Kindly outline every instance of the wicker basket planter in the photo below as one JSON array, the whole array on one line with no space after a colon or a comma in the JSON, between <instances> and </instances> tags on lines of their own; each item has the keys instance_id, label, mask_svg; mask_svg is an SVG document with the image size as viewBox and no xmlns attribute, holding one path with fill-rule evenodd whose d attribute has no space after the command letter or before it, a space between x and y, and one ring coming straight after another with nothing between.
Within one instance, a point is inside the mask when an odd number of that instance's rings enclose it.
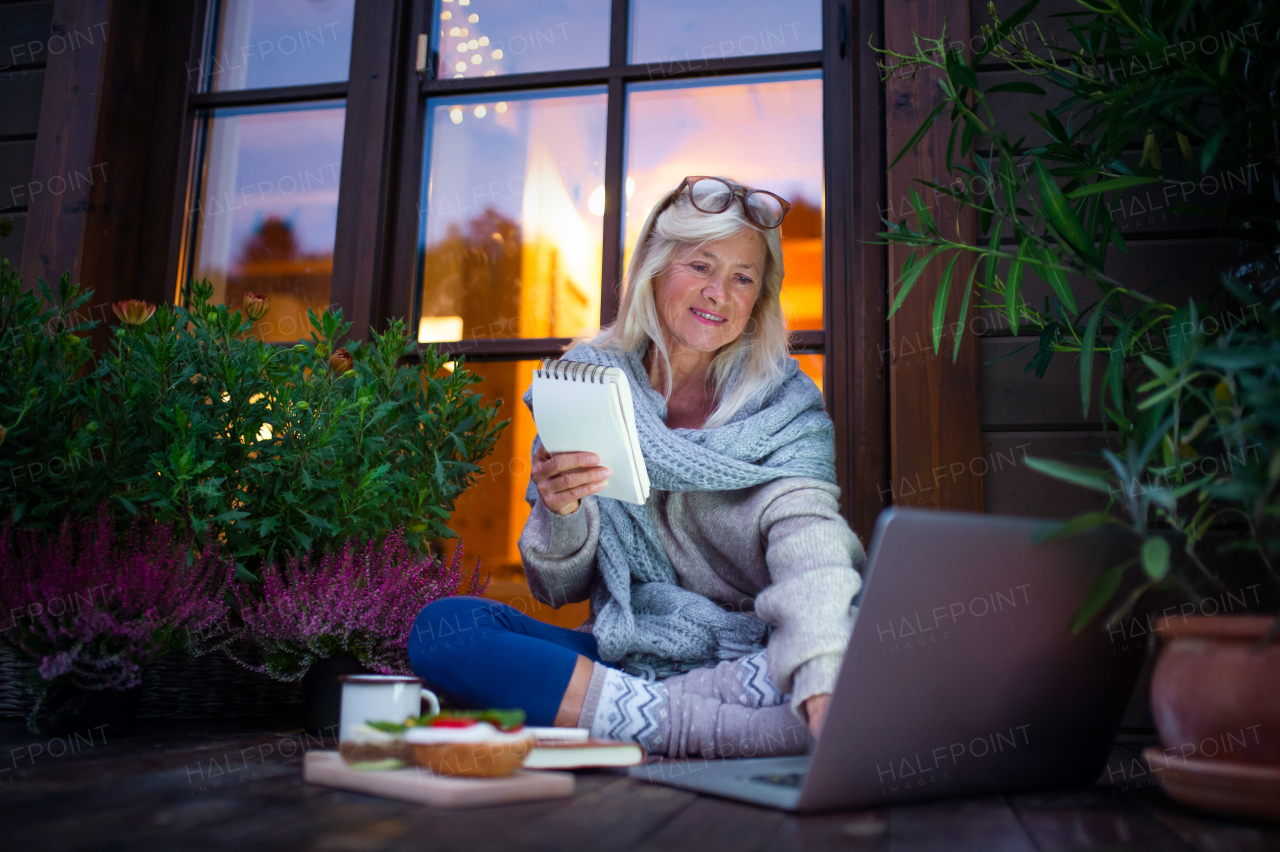
<instances>
[{"instance_id":1,"label":"wicker basket planter","mask_svg":"<svg viewBox=\"0 0 1280 852\"><path fill-rule=\"evenodd\" d=\"M302 716L301 683L283 683L244 668L219 651L194 659L178 655L167 655L156 659L145 672L138 718L191 719ZM35 698L26 681L32 666L14 655L11 649L0 645L0 718L25 717L34 706ZM236 653L248 657L250 649L236 647Z\"/></svg>"}]
</instances>

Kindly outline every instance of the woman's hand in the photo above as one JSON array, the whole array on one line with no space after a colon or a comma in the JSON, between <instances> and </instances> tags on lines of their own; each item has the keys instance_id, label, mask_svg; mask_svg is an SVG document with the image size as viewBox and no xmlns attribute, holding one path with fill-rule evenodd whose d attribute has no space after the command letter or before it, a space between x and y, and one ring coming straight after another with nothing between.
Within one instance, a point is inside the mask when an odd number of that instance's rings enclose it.
<instances>
[{"instance_id":1,"label":"woman's hand","mask_svg":"<svg viewBox=\"0 0 1280 852\"><path fill-rule=\"evenodd\" d=\"M809 697L803 704L809 721L809 726L815 738L819 736L824 723L831 697L830 693L821 693Z\"/></svg>"},{"instance_id":2,"label":"woman's hand","mask_svg":"<svg viewBox=\"0 0 1280 852\"><path fill-rule=\"evenodd\" d=\"M531 470L531 477L545 505L552 511L566 516L577 510L581 498L601 490L605 485L611 472L606 468L599 466L599 457L594 453L576 452L551 454L540 444L534 455Z\"/></svg>"}]
</instances>

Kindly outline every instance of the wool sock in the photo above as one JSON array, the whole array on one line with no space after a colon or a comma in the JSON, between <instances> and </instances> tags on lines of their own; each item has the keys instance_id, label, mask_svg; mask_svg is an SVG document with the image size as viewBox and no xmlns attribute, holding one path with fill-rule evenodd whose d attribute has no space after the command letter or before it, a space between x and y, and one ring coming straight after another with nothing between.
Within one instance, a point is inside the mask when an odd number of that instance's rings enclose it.
<instances>
[{"instance_id":1,"label":"wool sock","mask_svg":"<svg viewBox=\"0 0 1280 852\"><path fill-rule=\"evenodd\" d=\"M638 742L654 755L674 757L759 757L804 754L813 741L808 727L793 714L787 704L755 708L689 692L680 678L651 682L596 663L578 726L588 728L593 738Z\"/></svg>"},{"instance_id":2,"label":"wool sock","mask_svg":"<svg viewBox=\"0 0 1280 852\"><path fill-rule=\"evenodd\" d=\"M668 679L667 683L680 679L686 692L717 699L725 703L737 704L752 708L768 707L788 703L790 696L781 692L774 684L768 673L766 651L762 650L733 660L723 661L715 666L696 669Z\"/></svg>"}]
</instances>

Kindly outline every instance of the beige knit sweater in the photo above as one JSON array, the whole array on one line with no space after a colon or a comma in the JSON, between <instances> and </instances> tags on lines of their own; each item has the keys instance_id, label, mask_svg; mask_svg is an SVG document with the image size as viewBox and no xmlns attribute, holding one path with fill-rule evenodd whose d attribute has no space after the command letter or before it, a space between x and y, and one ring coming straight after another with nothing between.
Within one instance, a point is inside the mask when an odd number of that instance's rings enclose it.
<instances>
[{"instance_id":1,"label":"beige knit sweater","mask_svg":"<svg viewBox=\"0 0 1280 852\"><path fill-rule=\"evenodd\" d=\"M838 487L821 480L790 476L750 488L715 492L650 492L646 507L683 587L737 611L752 611L774 626L767 649L770 676L781 691L792 693L791 707L801 716L800 705L811 696L832 691L855 614L850 602L862 584L857 569L866 561L862 545L837 510ZM595 571L600 525L597 496L584 497L576 511L566 517L550 511L538 496L518 542L529 586L535 598L553 607L587 599Z\"/></svg>"}]
</instances>

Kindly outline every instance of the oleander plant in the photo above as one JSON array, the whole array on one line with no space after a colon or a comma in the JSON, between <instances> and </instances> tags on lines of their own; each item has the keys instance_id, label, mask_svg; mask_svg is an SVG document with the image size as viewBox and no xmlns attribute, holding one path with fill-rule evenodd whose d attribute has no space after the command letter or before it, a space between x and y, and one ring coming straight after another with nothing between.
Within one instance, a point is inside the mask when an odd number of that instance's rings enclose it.
<instances>
[{"instance_id":1,"label":"oleander plant","mask_svg":"<svg viewBox=\"0 0 1280 852\"><path fill-rule=\"evenodd\" d=\"M1031 22L1034 0L1001 21L992 5L972 56L946 38L916 38L913 54L881 52L884 75L927 75L937 80L941 101L894 159L895 164L936 126L944 135L946 180L920 181L920 189L977 223L973 239L941 226L917 189L909 192L913 220L885 221L884 241L909 249L892 291L891 314L907 299L926 268L941 270L933 307L933 347L938 352L946 329L954 330L953 359L972 314L982 309L1001 314L1015 334L1036 336L1026 367L1041 377L1054 357L1078 361L1081 409L1099 413L1110 443L1094 465L1030 458L1027 463L1047 475L1106 495L1106 509L1073 518L1054 533L1065 536L1105 525L1122 525L1134 533L1134 556L1103 574L1078 613L1077 632L1102 612L1117 620L1148 595L1179 592L1195 599L1225 590L1224 578L1210 563L1256 558L1274 590L1280 590L1280 268L1280 139L1275 118L1280 67L1280 5L1249 0L1081 0L1061 19L1068 35L1064 44ZM1129 251L1121 221L1137 193L1151 191L1173 202L1173 212L1217 218L1219 233L1238 240L1239 256L1187 303L1169 303L1116 276L1115 258ZM1011 111L993 108L993 98L1032 96L1047 108L1029 114L1042 133L1035 144L1009 134ZM1186 188L1206 175L1240 175L1241 188L1216 207L1190 205ZM1018 72L1018 78L983 87L977 67L994 60ZM1035 277L1046 286L1042 304L1033 304L1024 285Z\"/></svg>"}]
</instances>

